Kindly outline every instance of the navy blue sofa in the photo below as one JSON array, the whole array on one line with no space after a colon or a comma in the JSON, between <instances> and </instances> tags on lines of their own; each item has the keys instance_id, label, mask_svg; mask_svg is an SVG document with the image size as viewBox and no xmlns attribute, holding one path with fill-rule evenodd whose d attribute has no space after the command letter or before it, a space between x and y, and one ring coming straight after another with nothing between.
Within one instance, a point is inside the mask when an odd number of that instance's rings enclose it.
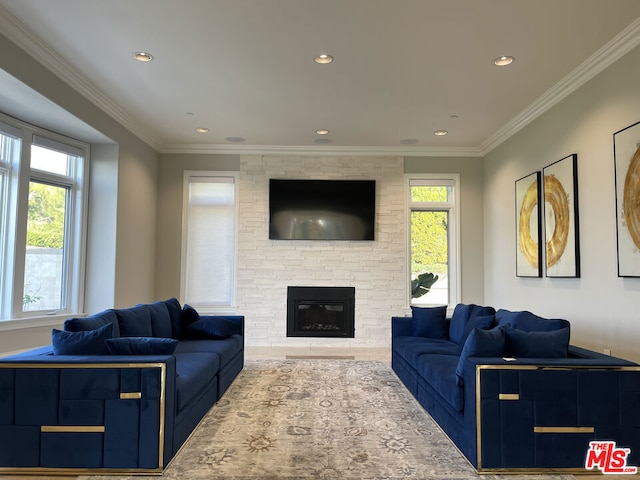
<instances>
[{"instance_id":1,"label":"navy blue sofa","mask_svg":"<svg viewBox=\"0 0 640 480\"><path fill-rule=\"evenodd\" d=\"M63 331L53 329L51 345L0 359L0 473L71 474L85 472L110 473L161 473L206 413L221 397L244 367L244 318L240 316L201 316L189 306L183 306L175 299L123 309L112 309L87 317L66 320Z\"/></svg>"},{"instance_id":2,"label":"navy blue sofa","mask_svg":"<svg viewBox=\"0 0 640 480\"><path fill-rule=\"evenodd\" d=\"M439 425L473 466L481 473L513 473L560 471L571 473L586 473L587 452L592 441L614 441L619 448L629 448L626 465L640 465L640 366L630 361L601 354L569 344L570 323L562 319L545 319L528 312L496 311L491 307L459 304L450 318L446 318L446 308L414 309L412 317L392 317L392 368L410 392ZM590 467L602 467L603 460Z\"/></svg>"}]
</instances>

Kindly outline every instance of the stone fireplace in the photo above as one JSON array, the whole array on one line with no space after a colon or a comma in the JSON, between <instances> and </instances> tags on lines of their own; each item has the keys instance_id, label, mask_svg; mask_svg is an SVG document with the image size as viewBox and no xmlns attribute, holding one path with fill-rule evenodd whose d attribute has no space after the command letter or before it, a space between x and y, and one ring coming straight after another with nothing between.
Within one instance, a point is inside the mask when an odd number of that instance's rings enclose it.
<instances>
[{"instance_id":1,"label":"stone fireplace","mask_svg":"<svg viewBox=\"0 0 640 480\"><path fill-rule=\"evenodd\" d=\"M319 287L289 286L287 290L287 337L331 337L354 338L355 287Z\"/></svg>"}]
</instances>

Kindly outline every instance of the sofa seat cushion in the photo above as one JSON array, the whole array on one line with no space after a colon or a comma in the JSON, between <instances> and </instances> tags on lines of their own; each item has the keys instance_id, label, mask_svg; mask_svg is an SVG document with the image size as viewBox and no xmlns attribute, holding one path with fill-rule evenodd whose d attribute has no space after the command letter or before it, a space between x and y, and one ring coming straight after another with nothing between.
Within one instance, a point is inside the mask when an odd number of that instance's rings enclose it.
<instances>
[{"instance_id":1,"label":"sofa seat cushion","mask_svg":"<svg viewBox=\"0 0 640 480\"><path fill-rule=\"evenodd\" d=\"M211 382L220 369L220 361L219 357L216 353L198 352L190 353L174 353L176 360L176 366L177 412L179 413L204 388Z\"/></svg>"},{"instance_id":2,"label":"sofa seat cushion","mask_svg":"<svg viewBox=\"0 0 640 480\"><path fill-rule=\"evenodd\" d=\"M421 355L432 353L432 354L453 355L457 357L458 351L458 345L448 340L438 339L429 339L422 337L403 336L394 338L394 349L403 359L415 367L417 358Z\"/></svg>"},{"instance_id":3,"label":"sofa seat cushion","mask_svg":"<svg viewBox=\"0 0 640 480\"><path fill-rule=\"evenodd\" d=\"M457 411L462 412L464 407L464 389L457 384L456 369L459 359L456 355L425 354L418 357L415 365L418 372L425 382L438 392L447 403Z\"/></svg>"},{"instance_id":4,"label":"sofa seat cushion","mask_svg":"<svg viewBox=\"0 0 640 480\"><path fill-rule=\"evenodd\" d=\"M242 338L240 335L234 335L228 339L186 340L179 341L174 354L185 353L193 353L197 352L208 353L213 353L219 355L220 359L220 368L225 366L243 349Z\"/></svg>"}]
</instances>

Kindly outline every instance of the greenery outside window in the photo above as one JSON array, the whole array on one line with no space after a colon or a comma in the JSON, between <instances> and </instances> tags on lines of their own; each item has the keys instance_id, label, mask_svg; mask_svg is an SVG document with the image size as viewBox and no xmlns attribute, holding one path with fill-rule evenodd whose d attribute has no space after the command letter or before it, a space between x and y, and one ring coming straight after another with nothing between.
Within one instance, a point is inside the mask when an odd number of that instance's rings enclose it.
<instances>
[{"instance_id":1,"label":"greenery outside window","mask_svg":"<svg viewBox=\"0 0 640 480\"><path fill-rule=\"evenodd\" d=\"M409 267L410 275L409 284L410 304L418 306L441 305L456 305L459 297L459 276L458 217L457 208L458 176L408 175L407 180L409 221L408 236Z\"/></svg>"}]
</instances>

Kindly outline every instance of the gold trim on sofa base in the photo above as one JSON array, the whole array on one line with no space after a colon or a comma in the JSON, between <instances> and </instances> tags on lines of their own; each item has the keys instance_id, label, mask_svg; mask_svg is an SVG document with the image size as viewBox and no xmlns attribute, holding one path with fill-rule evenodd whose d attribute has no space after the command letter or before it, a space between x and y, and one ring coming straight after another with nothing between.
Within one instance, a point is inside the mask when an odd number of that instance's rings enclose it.
<instances>
[{"instance_id":1,"label":"gold trim on sofa base","mask_svg":"<svg viewBox=\"0 0 640 480\"><path fill-rule=\"evenodd\" d=\"M548 474L553 473L591 475L600 474L600 470L588 470L584 468L482 468L481 414L481 370L488 370L595 370L640 371L640 366L581 366L577 365L563 366L553 365L547 366L539 365L487 364L485 365L476 365L476 423L477 445L477 472L484 474ZM534 426L534 432L543 434L548 433L593 433L595 429L591 426L572 427L561 426L549 427ZM515 396L519 394L498 394L498 400L517 400L514 398L502 398Z\"/></svg>"},{"instance_id":2,"label":"gold trim on sofa base","mask_svg":"<svg viewBox=\"0 0 640 480\"><path fill-rule=\"evenodd\" d=\"M106 468L60 468L38 467L0 467L0 474L9 475L48 475L57 476L91 474L96 475L162 475L163 471L164 451L164 431L166 392L166 364L161 362L139 363L23 363L0 363L0 369L101 369L116 368L127 369L160 368L159 425L159 438L158 467L150 469L134 469L128 468L124 469ZM86 426L50 425L41 427L41 432L70 433L105 433L105 427L92 425ZM120 399L138 399L142 398L141 392L121 392Z\"/></svg>"}]
</instances>

